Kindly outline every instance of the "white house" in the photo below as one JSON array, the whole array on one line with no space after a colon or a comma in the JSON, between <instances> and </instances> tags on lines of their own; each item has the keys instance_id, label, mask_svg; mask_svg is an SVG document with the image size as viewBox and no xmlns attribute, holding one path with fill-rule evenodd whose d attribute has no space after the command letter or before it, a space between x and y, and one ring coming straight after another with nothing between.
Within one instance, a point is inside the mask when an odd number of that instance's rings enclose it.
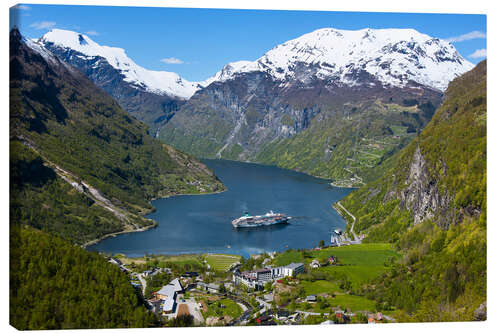
<instances>
[{"instance_id":1,"label":"white house","mask_svg":"<svg viewBox=\"0 0 500 333\"><path fill-rule=\"evenodd\" d=\"M298 274L302 273L305 271L303 263L290 263L289 265L282 267L282 275L285 276L294 277Z\"/></svg>"},{"instance_id":2,"label":"white house","mask_svg":"<svg viewBox=\"0 0 500 333\"><path fill-rule=\"evenodd\" d=\"M320 266L320 264L318 260L314 259L310 264L310 267L313 268L319 268Z\"/></svg>"}]
</instances>

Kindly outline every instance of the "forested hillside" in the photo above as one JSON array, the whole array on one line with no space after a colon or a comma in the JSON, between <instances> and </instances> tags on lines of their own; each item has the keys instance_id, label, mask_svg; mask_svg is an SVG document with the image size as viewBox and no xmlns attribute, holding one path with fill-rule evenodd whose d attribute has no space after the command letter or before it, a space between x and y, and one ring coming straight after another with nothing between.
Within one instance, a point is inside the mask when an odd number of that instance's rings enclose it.
<instances>
[{"instance_id":1,"label":"forested hillside","mask_svg":"<svg viewBox=\"0 0 500 333\"><path fill-rule=\"evenodd\" d=\"M125 273L96 253L90 253L79 246L112 233L143 230L156 224L152 221L141 216L152 209L150 202L153 198L181 193L201 193L221 190L225 188L212 172L200 162L152 138L145 125L135 120L119 107L117 103L75 69L59 60L43 48L23 39L15 27L10 34L10 275L10 323L18 329L120 328L157 326L156 319L146 309Z\"/></svg>"},{"instance_id":2,"label":"forested hillside","mask_svg":"<svg viewBox=\"0 0 500 333\"><path fill-rule=\"evenodd\" d=\"M113 100L76 69L62 62L42 47L23 41L18 31L13 29L10 38L10 136L12 147L11 166L13 170L11 188L12 212L13 222L26 224L52 231L79 244L112 231L137 229L154 223L140 216L152 209L150 200L179 193L199 193L219 191L224 188L214 174L202 163L152 138L148 133L147 126L132 118ZM45 177L35 178L30 168L43 173ZM108 211L103 214L93 214L104 209ZM83 230L79 227L85 224L90 228ZM67 210L61 212L63 205Z\"/></svg>"},{"instance_id":3,"label":"forested hillside","mask_svg":"<svg viewBox=\"0 0 500 333\"><path fill-rule=\"evenodd\" d=\"M340 202L357 218L354 229L357 233L366 234L365 242L391 241L406 255L400 264L366 291L381 304L403 309L408 316L402 320L431 321L454 320L480 320L485 318L485 305L481 306L486 300L486 61L482 61L472 70L451 82L445 94L445 100L423 132L398 155L394 167L378 180L352 193Z\"/></svg>"},{"instance_id":4,"label":"forested hillside","mask_svg":"<svg viewBox=\"0 0 500 333\"><path fill-rule=\"evenodd\" d=\"M21 330L46 329L113 328L148 327L155 324L155 318L141 303L140 299L128 278L118 267L109 263L99 254L86 251L59 238L29 227L12 226L10 236L10 324Z\"/></svg>"}]
</instances>

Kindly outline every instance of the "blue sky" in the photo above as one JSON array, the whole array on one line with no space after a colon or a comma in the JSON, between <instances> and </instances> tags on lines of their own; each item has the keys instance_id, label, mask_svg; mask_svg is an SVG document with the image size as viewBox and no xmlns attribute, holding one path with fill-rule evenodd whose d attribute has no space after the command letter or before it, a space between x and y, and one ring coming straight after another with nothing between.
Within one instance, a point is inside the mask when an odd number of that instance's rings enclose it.
<instances>
[{"instance_id":1,"label":"blue sky","mask_svg":"<svg viewBox=\"0 0 500 333\"><path fill-rule=\"evenodd\" d=\"M431 36L450 40L463 57L475 64L484 58L486 53L486 15L383 13L256 10L233 10L211 9L123 7L70 6L60 5L28 5L19 5L15 10L11 10L11 25L16 24L24 36L38 38L52 28L58 28L72 30L87 34L99 44L124 48L129 56L138 64L148 69L172 71L191 81L204 80L222 68L226 63L241 60L255 60L273 47L288 40L320 28L331 27L340 29L385 28L412 28Z\"/></svg>"}]
</instances>

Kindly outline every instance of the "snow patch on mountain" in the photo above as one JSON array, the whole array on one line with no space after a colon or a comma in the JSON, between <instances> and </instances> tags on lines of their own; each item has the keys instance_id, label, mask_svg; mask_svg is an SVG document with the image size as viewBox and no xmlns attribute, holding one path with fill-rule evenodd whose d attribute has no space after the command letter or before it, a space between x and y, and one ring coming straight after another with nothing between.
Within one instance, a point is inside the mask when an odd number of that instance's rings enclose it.
<instances>
[{"instance_id":1,"label":"snow patch on mountain","mask_svg":"<svg viewBox=\"0 0 500 333\"><path fill-rule=\"evenodd\" d=\"M125 49L99 45L86 35L72 31L57 29L53 29L40 38L37 42L40 44L51 43L59 47L75 51L82 55L76 55L83 59L91 59L95 57L102 57L114 68L118 70L124 77L124 81L132 84L146 91L161 95L169 95L189 99L201 86L196 82L191 82L184 79L174 72L148 70L138 65L126 55Z\"/></svg>"},{"instance_id":2,"label":"snow patch on mountain","mask_svg":"<svg viewBox=\"0 0 500 333\"><path fill-rule=\"evenodd\" d=\"M413 29L365 29L353 31L326 28L317 30L279 45L275 47L254 62L244 61L230 63L212 77L203 82L223 81L231 79L237 74L255 71L264 71L283 83L293 80L306 81L311 79L311 74L321 79L334 79L337 83L352 86L362 84L356 78L356 73L363 70L372 75L384 85L403 87L411 81L442 91L446 89L451 80L474 67L472 63L465 60L450 43L421 33ZM304 64L308 69L308 75L304 75Z\"/></svg>"}]
</instances>

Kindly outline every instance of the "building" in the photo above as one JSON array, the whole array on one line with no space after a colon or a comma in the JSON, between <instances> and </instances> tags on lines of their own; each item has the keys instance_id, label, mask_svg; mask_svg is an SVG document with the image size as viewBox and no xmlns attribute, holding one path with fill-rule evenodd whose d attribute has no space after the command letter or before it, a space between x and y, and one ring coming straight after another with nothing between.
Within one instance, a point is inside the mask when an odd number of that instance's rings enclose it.
<instances>
[{"instance_id":1,"label":"building","mask_svg":"<svg viewBox=\"0 0 500 333\"><path fill-rule=\"evenodd\" d=\"M262 289L263 285L262 281L259 282L257 278L257 274L254 274L254 272L249 272L245 271L240 273L241 272L237 271L233 274L233 281L235 285L239 285L242 284L246 286L251 289Z\"/></svg>"},{"instance_id":2,"label":"building","mask_svg":"<svg viewBox=\"0 0 500 333\"><path fill-rule=\"evenodd\" d=\"M342 230L338 229L335 229L331 234L331 245L334 246L341 246L342 244L341 239L343 234Z\"/></svg>"},{"instance_id":3,"label":"building","mask_svg":"<svg viewBox=\"0 0 500 333\"><path fill-rule=\"evenodd\" d=\"M283 267L282 268L282 275L285 276L294 277L298 274L302 273L305 271L303 263L292 263L288 265Z\"/></svg>"},{"instance_id":4,"label":"building","mask_svg":"<svg viewBox=\"0 0 500 333\"><path fill-rule=\"evenodd\" d=\"M153 293L156 299L163 300L163 304L162 313L167 314L175 312L176 303L177 295L184 292L184 290L179 280L176 278L168 284L164 286L158 291Z\"/></svg>"},{"instance_id":5,"label":"building","mask_svg":"<svg viewBox=\"0 0 500 333\"><path fill-rule=\"evenodd\" d=\"M182 274L182 277L191 278L198 277L199 274L196 272L186 272Z\"/></svg>"},{"instance_id":6,"label":"building","mask_svg":"<svg viewBox=\"0 0 500 333\"><path fill-rule=\"evenodd\" d=\"M311 262L310 267L313 268L319 268L320 266L320 264L318 260L315 259Z\"/></svg>"},{"instance_id":7,"label":"building","mask_svg":"<svg viewBox=\"0 0 500 333\"><path fill-rule=\"evenodd\" d=\"M306 301L309 302L316 302L316 295L310 295L306 296Z\"/></svg>"},{"instance_id":8,"label":"building","mask_svg":"<svg viewBox=\"0 0 500 333\"><path fill-rule=\"evenodd\" d=\"M263 269L262 269L255 271L257 280L260 281L267 281L265 282L272 280L273 278L272 270L267 268Z\"/></svg>"},{"instance_id":9,"label":"building","mask_svg":"<svg viewBox=\"0 0 500 333\"><path fill-rule=\"evenodd\" d=\"M111 258L107 261L109 262L116 265L121 266L124 264L117 258Z\"/></svg>"},{"instance_id":10,"label":"building","mask_svg":"<svg viewBox=\"0 0 500 333\"><path fill-rule=\"evenodd\" d=\"M215 283L210 283L206 285L206 291L210 293L218 293L220 285Z\"/></svg>"},{"instance_id":11,"label":"building","mask_svg":"<svg viewBox=\"0 0 500 333\"><path fill-rule=\"evenodd\" d=\"M304 263L292 263L288 265L280 267L269 267L253 271L245 271L241 272L238 270L233 271L233 281L235 285L244 284L249 288L256 289L262 289L267 282L276 280L276 279L287 276L292 277L304 272Z\"/></svg>"}]
</instances>

